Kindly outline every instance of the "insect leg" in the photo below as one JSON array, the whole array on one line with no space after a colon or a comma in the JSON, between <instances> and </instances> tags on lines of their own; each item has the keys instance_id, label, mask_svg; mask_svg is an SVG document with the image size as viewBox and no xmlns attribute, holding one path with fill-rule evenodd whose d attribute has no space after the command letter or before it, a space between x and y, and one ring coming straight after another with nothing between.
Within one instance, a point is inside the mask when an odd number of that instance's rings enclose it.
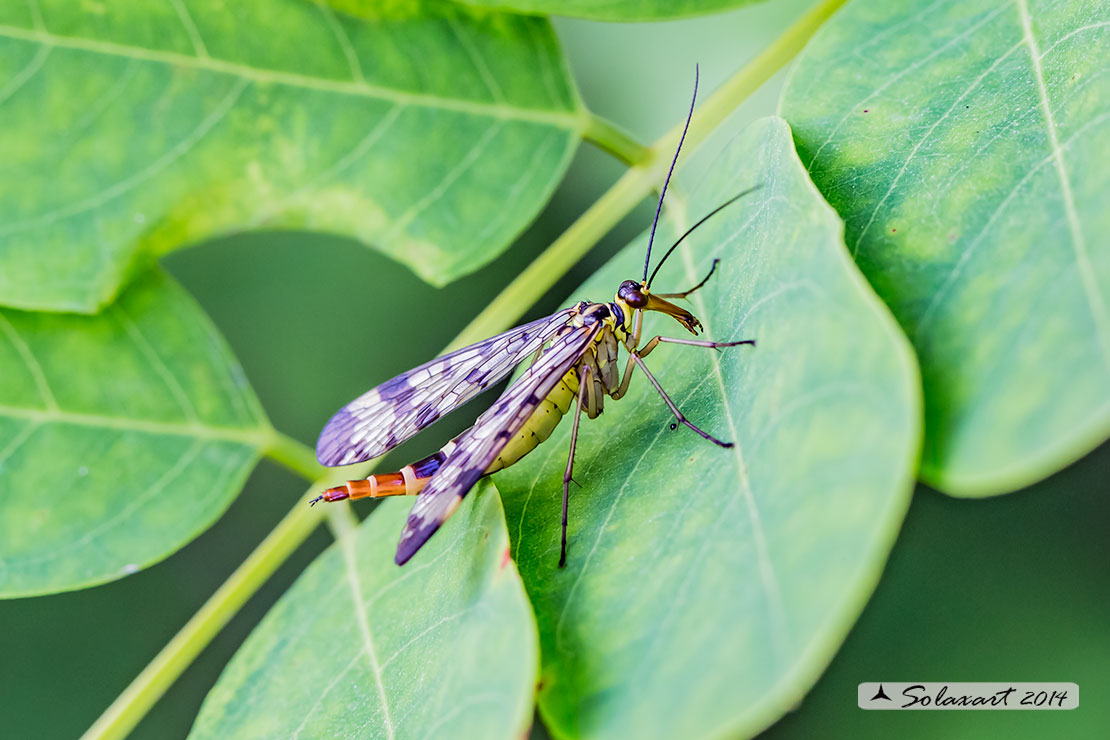
<instances>
[{"instance_id":1,"label":"insect leg","mask_svg":"<svg viewBox=\"0 0 1110 740\"><path fill-rule=\"evenodd\" d=\"M545 348L544 345L541 344L533 355L529 367L533 367L542 355Z\"/></svg>"},{"instance_id":2,"label":"insect leg","mask_svg":"<svg viewBox=\"0 0 1110 740\"><path fill-rule=\"evenodd\" d=\"M590 367L586 364L581 371L578 400L571 432L569 456L564 474L563 483L561 549L559 564L560 568L565 567L566 557L569 493L569 485L572 480L573 464L581 415L588 391L592 384Z\"/></svg>"},{"instance_id":3,"label":"insect leg","mask_svg":"<svg viewBox=\"0 0 1110 740\"><path fill-rule=\"evenodd\" d=\"M635 366L632 355L636 353L642 328L642 324L643 310L637 309L634 316L633 331L623 342L625 349L629 352L630 356L627 361L621 380L620 384L617 390L609 394L614 400L618 400L625 395L628 389L631 378L631 374Z\"/></svg>"},{"instance_id":4,"label":"insect leg","mask_svg":"<svg viewBox=\"0 0 1110 740\"><path fill-rule=\"evenodd\" d=\"M604 389L596 355L593 351L588 351L582 358L579 367L579 374L580 382L589 384L585 398L585 410L588 418L595 419L603 411L603 403Z\"/></svg>"},{"instance_id":5,"label":"insect leg","mask_svg":"<svg viewBox=\"0 0 1110 740\"><path fill-rule=\"evenodd\" d=\"M631 357L643 371L669 408L676 419L676 423L671 423L671 428L675 429L678 423L685 425L706 439L722 447L729 448L735 446L730 442L724 442L707 433L689 421L673 402L650 371L638 353L632 353Z\"/></svg>"},{"instance_id":6,"label":"insect leg","mask_svg":"<svg viewBox=\"0 0 1110 740\"><path fill-rule=\"evenodd\" d=\"M693 287L685 291L676 293L656 293L657 297L670 299L673 298L685 298L705 285L714 273L720 260L715 258L709 272L703 280Z\"/></svg>"},{"instance_id":7,"label":"insect leg","mask_svg":"<svg viewBox=\"0 0 1110 740\"><path fill-rule=\"evenodd\" d=\"M661 343L671 343L716 349L742 345L748 345L755 346L755 340L743 340L732 342L718 342L703 340L691 340L669 337L657 336L650 340L641 348L637 350L630 350L630 355L619 388L611 395L616 401L626 393L630 383L632 370L635 362L633 355L638 355L641 359L649 354Z\"/></svg>"},{"instance_id":8,"label":"insect leg","mask_svg":"<svg viewBox=\"0 0 1110 740\"><path fill-rule=\"evenodd\" d=\"M755 346L755 340L742 340L730 342L719 342L703 340L692 340L681 338L677 338L657 336L645 343L643 348L637 350L637 354L642 358L647 356L659 343L671 343L691 346L711 348L717 349L725 347L730 347L742 345L748 345Z\"/></svg>"},{"instance_id":9,"label":"insect leg","mask_svg":"<svg viewBox=\"0 0 1110 740\"><path fill-rule=\"evenodd\" d=\"M614 391L609 394L614 400L618 400L626 394L630 383L632 372L635 366L635 350L629 352L630 353L619 387Z\"/></svg>"}]
</instances>

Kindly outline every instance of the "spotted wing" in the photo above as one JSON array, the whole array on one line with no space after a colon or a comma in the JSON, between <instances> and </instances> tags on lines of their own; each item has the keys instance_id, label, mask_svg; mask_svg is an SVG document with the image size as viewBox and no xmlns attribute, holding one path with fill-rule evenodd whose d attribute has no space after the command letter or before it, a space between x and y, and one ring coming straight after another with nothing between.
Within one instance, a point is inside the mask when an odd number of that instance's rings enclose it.
<instances>
[{"instance_id":1,"label":"spotted wing","mask_svg":"<svg viewBox=\"0 0 1110 740\"><path fill-rule=\"evenodd\" d=\"M316 449L318 461L325 466L347 465L378 457L423 429L501 379L525 358L536 351L566 325L572 313L570 308L521 326L487 340L466 347L433 360L383 383L350 403L334 415L321 432Z\"/></svg>"},{"instance_id":2,"label":"spotted wing","mask_svg":"<svg viewBox=\"0 0 1110 740\"><path fill-rule=\"evenodd\" d=\"M402 533L395 559L396 564L402 565L422 546L451 514L510 440L516 435L541 402L583 355L600 330L600 325L583 327L567 326L535 365L523 374L476 422L470 429L457 438L454 451L418 496Z\"/></svg>"}]
</instances>

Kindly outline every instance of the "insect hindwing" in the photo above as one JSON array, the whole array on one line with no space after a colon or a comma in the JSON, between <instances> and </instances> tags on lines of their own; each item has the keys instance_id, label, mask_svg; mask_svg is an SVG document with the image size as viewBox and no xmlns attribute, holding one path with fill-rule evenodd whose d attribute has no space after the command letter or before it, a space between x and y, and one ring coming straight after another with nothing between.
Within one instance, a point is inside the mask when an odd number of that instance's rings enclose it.
<instances>
[{"instance_id":1,"label":"insect hindwing","mask_svg":"<svg viewBox=\"0 0 1110 740\"><path fill-rule=\"evenodd\" d=\"M543 400L582 356L601 330L601 325L567 328L535 364L528 369L469 430L459 437L451 455L419 495L403 530L395 559L398 565L404 564L432 535L455 509L509 441L514 437Z\"/></svg>"}]
</instances>

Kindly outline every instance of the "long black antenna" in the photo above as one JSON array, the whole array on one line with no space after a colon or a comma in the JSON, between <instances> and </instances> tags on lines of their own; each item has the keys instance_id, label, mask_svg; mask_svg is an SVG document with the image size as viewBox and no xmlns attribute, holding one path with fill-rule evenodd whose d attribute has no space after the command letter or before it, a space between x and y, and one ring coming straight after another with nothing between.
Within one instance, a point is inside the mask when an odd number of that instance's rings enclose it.
<instances>
[{"instance_id":1,"label":"long black antenna","mask_svg":"<svg viewBox=\"0 0 1110 740\"><path fill-rule=\"evenodd\" d=\"M699 66L695 64L695 80L694 91L687 119L666 179L663 186L651 230L643 274L643 280L647 280L652 245L666 192L687 132L692 116L696 99L699 76Z\"/></svg>"},{"instance_id":2,"label":"long black antenna","mask_svg":"<svg viewBox=\"0 0 1110 740\"><path fill-rule=\"evenodd\" d=\"M743 191L727 200L704 216L686 231L679 239L674 242L656 266L647 282L649 288L659 270L664 263L682 241L701 225L722 210L740 199L754 192L763 186L761 183Z\"/></svg>"}]
</instances>

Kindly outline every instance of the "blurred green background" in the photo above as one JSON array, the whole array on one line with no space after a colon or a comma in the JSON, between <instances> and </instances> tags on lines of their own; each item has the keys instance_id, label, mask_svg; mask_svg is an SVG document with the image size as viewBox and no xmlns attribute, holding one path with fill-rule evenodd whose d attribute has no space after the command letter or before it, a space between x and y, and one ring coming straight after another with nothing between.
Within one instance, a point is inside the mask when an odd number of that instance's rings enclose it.
<instances>
[{"instance_id":1,"label":"blurred green background","mask_svg":"<svg viewBox=\"0 0 1110 740\"><path fill-rule=\"evenodd\" d=\"M1103 698L1110 666L1110 557L1110 443L1068 469L1027 491L983 501L955 500L921 488L876 594L831 667L798 709L767 732L767 737L960 738L1102 738L1110 727L1110 703ZM333 410L370 387L433 356L510 280L623 172L621 164L584 144L550 206L508 253L480 272L441 290L429 288L404 269L352 241L310 234L257 233L219 239L172 255L165 263L223 330L276 427L309 444ZM303 481L263 461L236 502L214 527L167 561L120 581L73 594L0 602L0 738L74 738L86 729L304 492ZM811 3L805 0L777 1L706 18L646 25L555 21L586 104L647 143L677 121L684 110L696 61L701 64L704 95L775 37ZM1074 681L1081 686L1081 708L1071 712L863 712L855 707L856 683L876 680ZM316 533L228 626L137 728L134 738L184 738L205 694L252 626L330 539L322 530ZM528 314L541 315L562 304L586 275L649 223L652 207L645 202ZM700 164L750 120L774 112L782 73L743 106L693 158L682 177L696 182ZM467 424L474 414L465 411L398 449L385 464L387 468L432 450ZM65 506L65 491L54 493L57 506Z\"/></svg>"}]
</instances>

